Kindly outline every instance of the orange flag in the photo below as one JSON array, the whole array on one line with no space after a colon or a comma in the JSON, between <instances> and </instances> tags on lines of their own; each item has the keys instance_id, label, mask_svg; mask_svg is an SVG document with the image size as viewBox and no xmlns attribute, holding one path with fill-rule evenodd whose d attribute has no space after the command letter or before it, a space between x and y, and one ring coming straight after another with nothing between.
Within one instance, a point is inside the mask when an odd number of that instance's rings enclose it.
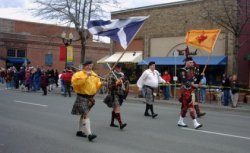
<instances>
[{"instance_id":1,"label":"orange flag","mask_svg":"<svg viewBox=\"0 0 250 153\"><path fill-rule=\"evenodd\" d=\"M193 46L193 47L202 49L210 53L212 52L215 44L219 35L220 31L220 29L213 29L211 30L192 30L187 33L185 41L186 41L186 44Z\"/></svg>"}]
</instances>

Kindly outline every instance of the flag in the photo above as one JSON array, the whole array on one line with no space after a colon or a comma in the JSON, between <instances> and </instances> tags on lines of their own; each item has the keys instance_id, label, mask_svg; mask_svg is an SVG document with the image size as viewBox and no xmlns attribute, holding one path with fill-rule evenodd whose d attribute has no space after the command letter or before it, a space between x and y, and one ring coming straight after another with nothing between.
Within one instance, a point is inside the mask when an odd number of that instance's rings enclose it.
<instances>
[{"instance_id":1,"label":"flag","mask_svg":"<svg viewBox=\"0 0 250 153\"><path fill-rule=\"evenodd\" d=\"M65 46L66 45L61 45L60 48L60 53L59 60L61 61L65 61L66 60L66 56L67 50Z\"/></svg>"},{"instance_id":2,"label":"flag","mask_svg":"<svg viewBox=\"0 0 250 153\"><path fill-rule=\"evenodd\" d=\"M138 16L136 17L130 17L126 19L122 19L106 20L107 21L101 20L93 20L88 22L87 26L90 33L94 35L102 36L106 36L113 40L114 41L119 42L125 50L133 39L136 34L142 26L144 22L149 16Z\"/></svg>"},{"instance_id":3,"label":"flag","mask_svg":"<svg viewBox=\"0 0 250 153\"><path fill-rule=\"evenodd\" d=\"M73 62L73 47L71 46L67 46L67 64L69 62Z\"/></svg>"},{"instance_id":4,"label":"flag","mask_svg":"<svg viewBox=\"0 0 250 153\"><path fill-rule=\"evenodd\" d=\"M193 46L193 47L202 49L210 53L212 52L215 44L219 35L220 31L220 29L213 29L211 30L192 30L187 33L185 41L186 41L186 44Z\"/></svg>"}]
</instances>

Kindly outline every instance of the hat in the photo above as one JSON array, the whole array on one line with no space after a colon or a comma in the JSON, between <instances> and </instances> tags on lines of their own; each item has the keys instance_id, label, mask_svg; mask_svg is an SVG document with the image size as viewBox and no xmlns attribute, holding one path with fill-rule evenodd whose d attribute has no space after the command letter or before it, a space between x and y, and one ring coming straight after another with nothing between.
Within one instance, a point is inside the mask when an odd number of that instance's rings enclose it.
<instances>
[{"instance_id":1,"label":"hat","mask_svg":"<svg viewBox=\"0 0 250 153\"><path fill-rule=\"evenodd\" d=\"M84 67L86 65L88 65L94 63L90 60L87 60L83 62Z\"/></svg>"},{"instance_id":2,"label":"hat","mask_svg":"<svg viewBox=\"0 0 250 153\"><path fill-rule=\"evenodd\" d=\"M154 61L150 61L152 62L149 62L148 66L150 66L156 63Z\"/></svg>"}]
</instances>

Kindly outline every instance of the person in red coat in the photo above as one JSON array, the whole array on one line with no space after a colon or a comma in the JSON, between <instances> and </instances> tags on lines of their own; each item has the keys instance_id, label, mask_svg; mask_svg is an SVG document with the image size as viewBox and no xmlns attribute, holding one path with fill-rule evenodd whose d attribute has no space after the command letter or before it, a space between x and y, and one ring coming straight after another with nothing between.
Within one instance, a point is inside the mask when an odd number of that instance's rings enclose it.
<instances>
[{"instance_id":1,"label":"person in red coat","mask_svg":"<svg viewBox=\"0 0 250 153\"><path fill-rule=\"evenodd\" d=\"M166 86L163 86L163 90L164 98L165 100L169 100L170 96L171 89L170 91L171 87L170 83L171 79L171 75L167 72L169 71L165 70L163 76L162 77L166 82Z\"/></svg>"},{"instance_id":2,"label":"person in red coat","mask_svg":"<svg viewBox=\"0 0 250 153\"><path fill-rule=\"evenodd\" d=\"M73 72L68 68L66 68L65 72L61 75L61 79L62 79L64 86L64 90L65 88L64 93L65 98L67 94L66 94L67 92L70 98L71 96L71 79L73 75Z\"/></svg>"}]
</instances>

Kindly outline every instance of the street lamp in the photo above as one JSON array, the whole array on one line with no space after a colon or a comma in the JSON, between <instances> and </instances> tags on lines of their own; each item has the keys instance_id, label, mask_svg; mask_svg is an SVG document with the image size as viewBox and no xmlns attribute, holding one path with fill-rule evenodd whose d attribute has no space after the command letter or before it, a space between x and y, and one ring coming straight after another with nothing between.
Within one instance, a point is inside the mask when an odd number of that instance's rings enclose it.
<instances>
[{"instance_id":1,"label":"street lamp","mask_svg":"<svg viewBox=\"0 0 250 153\"><path fill-rule=\"evenodd\" d=\"M67 37L65 32L63 31L61 35L62 40L66 48L66 55L65 66L66 69L67 65L67 48L70 44L71 46L71 44L73 40L73 34L71 33L69 33L68 37Z\"/></svg>"}]
</instances>

